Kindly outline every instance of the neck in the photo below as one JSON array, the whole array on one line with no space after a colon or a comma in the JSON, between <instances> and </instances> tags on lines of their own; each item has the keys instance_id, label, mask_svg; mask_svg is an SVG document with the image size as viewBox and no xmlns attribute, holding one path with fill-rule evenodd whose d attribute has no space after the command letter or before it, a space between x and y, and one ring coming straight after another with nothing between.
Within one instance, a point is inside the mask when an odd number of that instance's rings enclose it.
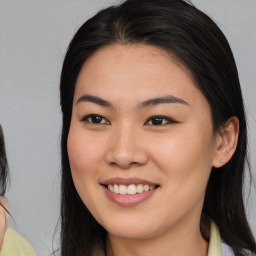
<instances>
[{"instance_id":1,"label":"neck","mask_svg":"<svg viewBox=\"0 0 256 256\"><path fill-rule=\"evenodd\" d=\"M155 255L162 256L187 256L188 254L191 256L207 256L208 247L208 243L203 238L200 232L199 224L194 226L192 222L183 224L182 223L183 227L178 226L174 227L169 231L163 234L156 236L143 239L132 239L116 237L108 234L107 243L107 256L119 256L123 255L128 256L151 256Z\"/></svg>"}]
</instances>

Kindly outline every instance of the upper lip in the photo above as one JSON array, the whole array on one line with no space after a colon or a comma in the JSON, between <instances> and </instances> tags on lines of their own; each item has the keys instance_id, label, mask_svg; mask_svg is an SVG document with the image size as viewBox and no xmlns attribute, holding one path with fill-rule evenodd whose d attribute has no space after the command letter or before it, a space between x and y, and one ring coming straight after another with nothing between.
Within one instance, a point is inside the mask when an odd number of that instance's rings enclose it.
<instances>
[{"instance_id":1,"label":"upper lip","mask_svg":"<svg viewBox=\"0 0 256 256\"><path fill-rule=\"evenodd\" d=\"M115 178L110 178L101 182L102 185L108 185L112 184L127 185L133 184L136 185L140 184L154 186L159 185L155 183L147 180L135 177L125 178L117 177L113 177Z\"/></svg>"}]
</instances>

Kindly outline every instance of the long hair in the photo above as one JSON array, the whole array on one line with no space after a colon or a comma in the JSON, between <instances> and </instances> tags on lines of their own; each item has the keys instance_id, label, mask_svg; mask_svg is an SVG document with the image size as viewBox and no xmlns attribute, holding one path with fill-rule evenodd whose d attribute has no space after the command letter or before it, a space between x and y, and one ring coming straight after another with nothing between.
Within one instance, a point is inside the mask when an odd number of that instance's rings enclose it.
<instances>
[{"instance_id":1,"label":"long hair","mask_svg":"<svg viewBox=\"0 0 256 256\"><path fill-rule=\"evenodd\" d=\"M237 69L232 52L225 36L214 22L205 14L192 5L189 1L177 0L128 0L119 5L107 8L99 12L93 17L84 23L77 32L69 45L64 61L61 75L60 88L60 99L63 116L62 141L61 140L62 166L61 208L61 256L100 255L105 255L106 230L98 224L81 200L76 190L72 179L67 150L67 138L71 121L72 105L76 81L83 63L100 48L106 45L117 44L143 44L155 46L169 52L188 68L196 85L210 103L214 133L231 117L236 115L239 119L240 129L237 147L232 159L225 165L218 169L212 168L206 192L203 212L216 222L220 229L221 237L233 250L236 256L245 255L245 249L256 253L256 244L246 218L243 197L243 185L247 151L247 134L245 113Z\"/></svg>"},{"instance_id":2,"label":"long hair","mask_svg":"<svg viewBox=\"0 0 256 256\"><path fill-rule=\"evenodd\" d=\"M8 180L9 175L8 174L8 165L6 155L4 137L3 130L1 124L0 126L0 196L4 196L6 191Z\"/></svg>"}]
</instances>

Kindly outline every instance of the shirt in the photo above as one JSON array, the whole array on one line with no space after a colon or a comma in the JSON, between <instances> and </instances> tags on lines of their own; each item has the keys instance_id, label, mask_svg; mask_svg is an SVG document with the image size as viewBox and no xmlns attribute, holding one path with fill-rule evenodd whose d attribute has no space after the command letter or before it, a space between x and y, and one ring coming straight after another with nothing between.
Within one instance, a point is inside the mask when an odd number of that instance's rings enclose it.
<instances>
[{"instance_id":1,"label":"shirt","mask_svg":"<svg viewBox=\"0 0 256 256\"><path fill-rule=\"evenodd\" d=\"M231 248L227 245L221 242L220 234L218 228L214 222L212 221L211 220L210 233L210 239L209 243L208 256L234 256L234 254Z\"/></svg>"},{"instance_id":2,"label":"shirt","mask_svg":"<svg viewBox=\"0 0 256 256\"><path fill-rule=\"evenodd\" d=\"M32 247L24 238L11 228L8 228L5 233L2 246L0 253L0 256L36 256L36 254L33 248Z\"/></svg>"}]
</instances>

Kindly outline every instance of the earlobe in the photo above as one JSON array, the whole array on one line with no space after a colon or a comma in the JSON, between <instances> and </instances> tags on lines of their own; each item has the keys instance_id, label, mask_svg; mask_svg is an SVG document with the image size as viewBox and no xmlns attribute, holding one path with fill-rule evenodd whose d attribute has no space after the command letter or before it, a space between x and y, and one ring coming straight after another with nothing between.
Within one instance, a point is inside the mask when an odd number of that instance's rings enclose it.
<instances>
[{"instance_id":1,"label":"earlobe","mask_svg":"<svg viewBox=\"0 0 256 256\"><path fill-rule=\"evenodd\" d=\"M238 140L239 130L239 119L235 116L233 116L224 123L217 135L216 139L215 154L212 164L213 167L217 168L221 167L227 163L232 157L236 149Z\"/></svg>"}]
</instances>

